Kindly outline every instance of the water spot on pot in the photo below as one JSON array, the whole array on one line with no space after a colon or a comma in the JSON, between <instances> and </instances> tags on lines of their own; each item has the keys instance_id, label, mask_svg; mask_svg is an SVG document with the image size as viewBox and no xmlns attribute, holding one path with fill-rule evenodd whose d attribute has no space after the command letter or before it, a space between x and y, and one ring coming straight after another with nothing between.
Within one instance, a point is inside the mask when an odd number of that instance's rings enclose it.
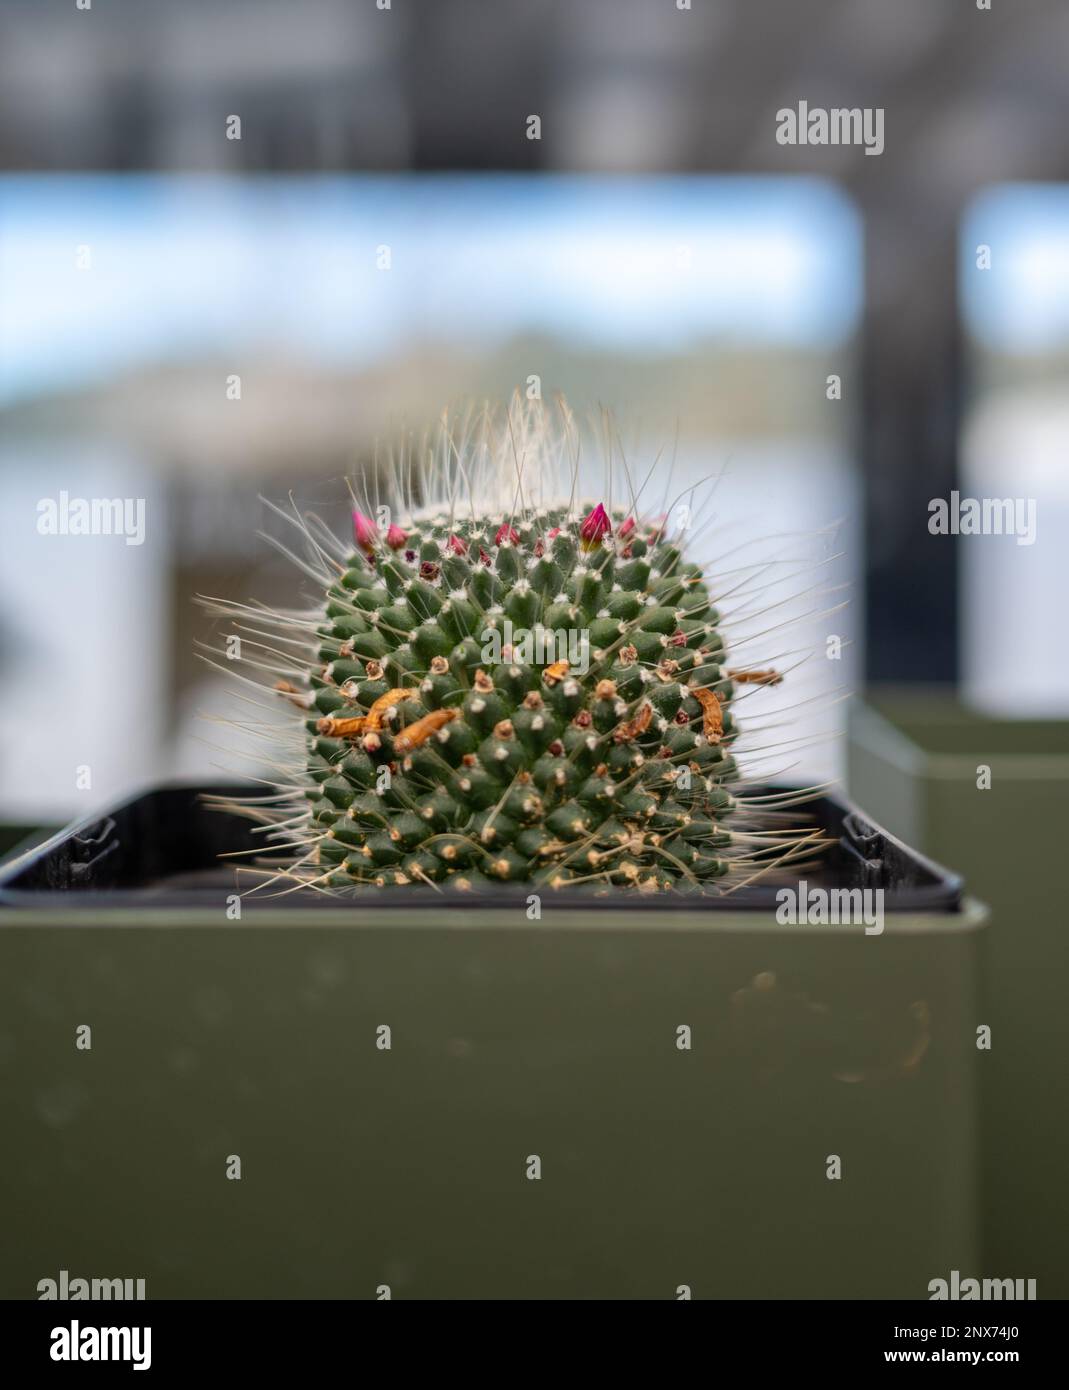
<instances>
[{"instance_id":1,"label":"water spot on pot","mask_svg":"<svg viewBox=\"0 0 1069 1390\"><path fill-rule=\"evenodd\" d=\"M37 1017L50 1021L56 1021L63 1015L55 996L48 991L28 982L23 986L22 995L29 1012Z\"/></svg>"},{"instance_id":2,"label":"water spot on pot","mask_svg":"<svg viewBox=\"0 0 1069 1390\"><path fill-rule=\"evenodd\" d=\"M412 1266L398 1258L391 1258L386 1261L385 1269L386 1281L392 1289L400 1288L409 1284L412 1276Z\"/></svg>"},{"instance_id":3,"label":"water spot on pot","mask_svg":"<svg viewBox=\"0 0 1069 1390\"><path fill-rule=\"evenodd\" d=\"M309 974L317 984L325 988L336 988L344 983L348 975L348 965L341 955L331 952L321 952L312 956L308 964Z\"/></svg>"},{"instance_id":4,"label":"water spot on pot","mask_svg":"<svg viewBox=\"0 0 1069 1390\"><path fill-rule=\"evenodd\" d=\"M598 961L602 969L609 974L619 974L627 968L631 958L631 953L614 945L606 944L601 947L598 952Z\"/></svg>"},{"instance_id":5,"label":"water spot on pot","mask_svg":"<svg viewBox=\"0 0 1069 1390\"><path fill-rule=\"evenodd\" d=\"M231 1014L231 1005L228 995L221 987L212 985L201 988L194 997L194 1009L201 1021L212 1026L217 1026L223 1023Z\"/></svg>"},{"instance_id":6,"label":"water spot on pot","mask_svg":"<svg viewBox=\"0 0 1069 1390\"><path fill-rule=\"evenodd\" d=\"M38 1093L35 1099L35 1108L42 1121L50 1128L61 1129L75 1122L88 1106L91 1096L85 1087L73 1082L64 1082Z\"/></svg>"},{"instance_id":7,"label":"water spot on pot","mask_svg":"<svg viewBox=\"0 0 1069 1390\"><path fill-rule=\"evenodd\" d=\"M864 1054L859 1062L855 1056L837 1062L833 1075L836 1080L849 1084L885 1081L909 1076L919 1069L928 1051L931 1039L931 1011L927 1001L917 999L904 1008L899 1005L892 1005L882 1010L856 1014L852 1017L851 1052Z\"/></svg>"},{"instance_id":8,"label":"water spot on pot","mask_svg":"<svg viewBox=\"0 0 1069 1390\"><path fill-rule=\"evenodd\" d=\"M194 1150L196 1160L199 1164L218 1170L219 1175L225 1171L224 1164L226 1156L231 1154L240 1156L242 1152L241 1144L232 1132L228 1132L216 1126L211 1126L205 1135L199 1137Z\"/></svg>"},{"instance_id":9,"label":"water spot on pot","mask_svg":"<svg viewBox=\"0 0 1069 1390\"><path fill-rule=\"evenodd\" d=\"M474 1050L473 1044L469 1040L461 1038L453 1038L448 1041L447 1048L449 1055L455 1058L462 1059L470 1057Z\"/></svg>"},{"instance_id":10,"label":"water spot on pot","mask_svg":"<svg viewBox=\"0 0 1069 1390\"><path fill-rule=\"evenodd\" d=\"M200 1064L196 1053L191 1047L181 1046L170 1050L167 1055L167 1062L172 1072L181 1077L191 1076Z\"/></svg>"},{"instance_id":11,"label":"water spot on pot","mask_svg":"<svg viewBox=\"0 0 1069 1390\"><path fill-rule=\"evenodd\" d=\"M465 976L470 980L479 983L483 983L489 979L490 973L485 961L479 957L475 956L468 958L463 967Z\"/></svg>"}]
</instances>

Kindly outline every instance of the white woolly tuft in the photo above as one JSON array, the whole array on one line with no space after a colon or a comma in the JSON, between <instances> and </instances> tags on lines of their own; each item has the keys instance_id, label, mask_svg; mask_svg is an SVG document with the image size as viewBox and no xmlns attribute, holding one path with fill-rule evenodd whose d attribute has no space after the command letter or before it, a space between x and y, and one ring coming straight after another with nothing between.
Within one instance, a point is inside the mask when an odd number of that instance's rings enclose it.
<instances>
[{"instance_id":1,"label":"white woolly tuft","mask_svg":"<svg viewBox=\"0 0 1069 1390\"><path fill-rule=\"evenodd\" d=\"M443 521L481 517L527 518L554 507L579 505L574 495L578 468L578 430L572 413L564 401L529 401L516 392L506 409L488 404L444 413L430 431L405 437L387 456L389 479L377 481L380 495L368 495L364 478L352 481L353 494L369 513L383 502L404 526L431 519Z\"/></svg>"}]
</instances>

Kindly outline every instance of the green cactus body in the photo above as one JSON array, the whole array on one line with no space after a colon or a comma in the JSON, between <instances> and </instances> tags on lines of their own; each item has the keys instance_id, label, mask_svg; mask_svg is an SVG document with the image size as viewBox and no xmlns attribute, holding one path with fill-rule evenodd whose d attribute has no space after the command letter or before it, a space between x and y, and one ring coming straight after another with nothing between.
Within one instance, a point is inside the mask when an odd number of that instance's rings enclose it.
<instances>
[{"instance_id":1,"label":"green cactus body","mask_svg":"<svg viewBox=\"0 0 1069 1390\"><path fill-rule=\"evenodd\" d=\"M739 776L732 754L734 681L727 671L716 609L703 576L658 529L597 506L580 522L559 507L512 519L436 517L386 544L358 513L357 531L365 538L327 593L318 667L310 677L314 711L307 723L310 790L320 866L333 866L328 885L446 883L469 889L491 881L557 886L591 880L643 891L709 885L729 872L727 823L736 805L729 789Z\"/></svg>"},{"instance_id":2,"label":"green cactus body","mask_svg":"<svg viewBox=\"0 0 1069 1390\"><path fill-rule=\"evenodd\" d=\"M740 800L733 703L741 683L777 684L776 671L729 669L720 616L704 574L666 524L621 508L524 505L480 514L478 488L468 479L466 503L383 528L356 509L353 546L329 552L314 541L327 581L318 618L275 616L291 642L309 641L310 662L274 687L304 715L306 755L287 807L255 816L285 821L295 853L294 876L332 892L423 884L468 891L507 883L559 888L591 884L609 891L722 891L739 873L808 853L811 837L776 828L763 843L761 819Z\"/></svg>"}]
</instances>

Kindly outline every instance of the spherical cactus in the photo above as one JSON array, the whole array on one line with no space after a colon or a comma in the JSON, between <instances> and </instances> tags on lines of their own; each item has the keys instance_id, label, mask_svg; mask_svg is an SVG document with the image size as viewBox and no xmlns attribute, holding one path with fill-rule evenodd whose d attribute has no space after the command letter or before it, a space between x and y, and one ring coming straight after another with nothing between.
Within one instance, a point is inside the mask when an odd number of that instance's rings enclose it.
<instances>
[{"instance_id":1,"label":"spherical cactus","mask_svg":"<svg viewBox=\"0 0 1069 1390\"><path fill-rule=\"evenodd\" d=\"M351 543L339 544L315 518L297 517L309 555L304 571L323 584L312 613L258 613L260 623L272 622L287 663L273 688L303 716L304 766L294 781L280 780L277 800L249 799L245 810L270 826L289 851L275 872L330 892L417 885L471 891L502 884L596 887L608 892L721 891L810 850L811 832L763 828L763 817L740 796L733 703L741 684L779 684L776 670L732 664L709 582L669 519L601 498L579 507L558 482L572 428L554 429L540 405L513 412L503 424L484 416L476 434L444 428L442 445L404 478L409 497L376 507L366 499L353 508ZM231 618L248 619L249 609L216 605Z\"/></svg>"}]
</instances>

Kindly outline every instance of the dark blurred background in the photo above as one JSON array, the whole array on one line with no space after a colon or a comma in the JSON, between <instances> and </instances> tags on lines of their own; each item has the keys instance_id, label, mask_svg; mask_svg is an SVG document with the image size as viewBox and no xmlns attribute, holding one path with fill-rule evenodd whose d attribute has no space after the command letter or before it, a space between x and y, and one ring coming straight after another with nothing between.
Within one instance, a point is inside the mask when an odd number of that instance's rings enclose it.
<instances>
[{"instance_id":1,"label":"dark blurred background","mask_svg":"<svg viewBox=\"0 0 1069 1390\"><path fill-rule=\"evenodd\" d=\"M329 504L393 430L426 424L454 399L506 396L515 387L564 392L578 412L611 407L642 472L661 448L676 449L681 478L724 469L723 512L743 529L819 533L836 523L834 580L854 584L852 612L823 625L849 642L841 670L814 677L818 691L869 681L950 682L994 712L1064 714L1069 707L1069 654L1063 641L1069 519L1069 202L1065 83L1069 6L1059 0L892 0L519 0L397 0L384 10L372 0L92 0L2 0L0 26L0 460L4 498L0 563L0 800L7 815L63 817L84 804L72 768L95 765L94 801L159 775L203 773L219 760L195 717L213 702L216 678L193 660L194 591L292 601L292 575L254 536L266 519L257 492ZM1038 543L988 536L968 549L927 533L928 502L956 488L966 495L1037 498ZM146 544L99 536L61 545L35 530L36 501L59 494L146 498ZM810 106L884 108L885 150L777 144L777 110ZM28 742L25 719L49 701L65 708L61 734ZM810 760L814 775L838 770L834 740ZM991 246L991 269L977 267L979 245Z\"/></svg>"}]
</instances>

